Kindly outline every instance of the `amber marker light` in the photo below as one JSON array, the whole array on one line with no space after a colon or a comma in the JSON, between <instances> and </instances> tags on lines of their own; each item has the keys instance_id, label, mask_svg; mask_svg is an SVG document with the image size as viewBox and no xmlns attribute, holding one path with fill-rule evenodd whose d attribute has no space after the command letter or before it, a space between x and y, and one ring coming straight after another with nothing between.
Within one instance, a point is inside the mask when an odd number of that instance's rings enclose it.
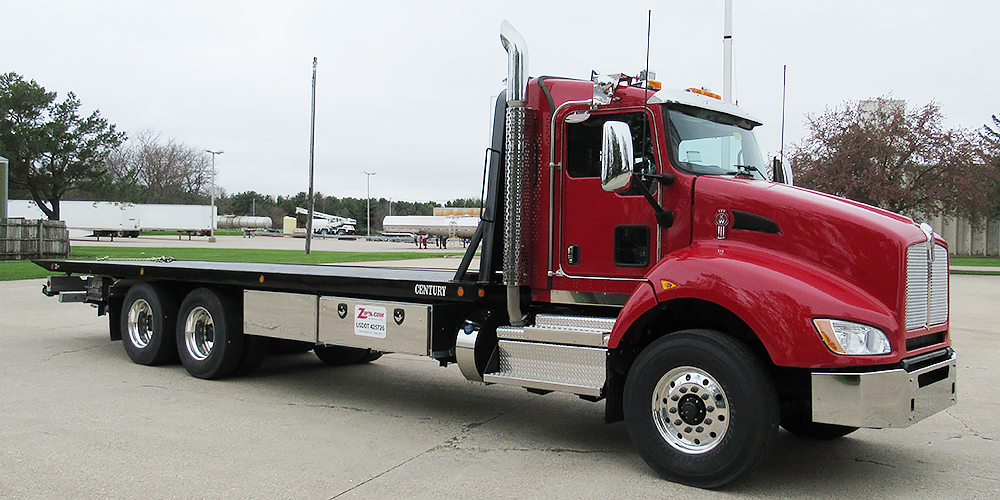
<instances>
[{"instance_id":1,"label":"amber marker light","mask_svg":"<svg viewBox=\"0 0 1000 500\"><path fill-rule=\"evenodd\" d=\"M457 291L457 295L460 297L463 297L464 295L464 289L463 287L459 287Z\"/></svg>"},{"instance_id":2,"label":"amber marker light","mask_svg":"<svg viewBox=\"0 0 1000 500\"><path fill-rule=\"evenodd\" d=\"M694 87L687 89L688 91L709 97L721 100L721 96L705 89L693 88Z\"/></svg>"},{"instance_id":3,"label":"amber marker light","mask_svg":"<svg viewBox=\"0 0 1000 500\"><path fill-rule=\"evenodd\" d=\"M481 288L478 291L478 295L481 299L482 298L485 296L485 290Z\"/></svg>"},{"instance_id":4,"label":"amber marker light","mask_svg":"<svg viewBox=\"0 0 1000 500\"><path fill-rule=\"evenodd\" d=\"M261 283L264 283L265 279L264 275L261 275L259 279L260 284Z\"/></svg>"}]
</instances>

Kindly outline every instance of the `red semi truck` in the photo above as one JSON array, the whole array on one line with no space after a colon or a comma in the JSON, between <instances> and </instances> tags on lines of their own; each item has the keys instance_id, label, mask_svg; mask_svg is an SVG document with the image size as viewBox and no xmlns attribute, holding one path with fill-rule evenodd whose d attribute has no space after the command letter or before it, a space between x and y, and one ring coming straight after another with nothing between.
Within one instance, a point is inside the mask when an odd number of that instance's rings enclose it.
<instances>
[{"instance_id":1,"label":"red semi truck","mask_svg":"<svg viewBox=\"0 0 1000 500\"><path fill-rule=\"evenodd\" d=\"M497 101L492 144L487 151L486 198L481 223L457 271L241 263L37 261L55 273L43 291L66 301L91 302L109 316L111 339L121 339L132 361L150 366L178 359L193 376L212 379L248 373L260 364L272 338L300 342L330 365L371 362L383 352L411 353L458 365L464 377L479 383L516 385L534 392L562 391L605 404L607 422L624 421L635 447L648 464L666 479L702 487L719 487L744 475L764 454L780 426L796 434L818 438L840 437L858 428L906 427L955 403L956 359L949 336L947 243L924 224L870 206L790 186L787 169L776 164L772 182L752 131L761 123L736 106L695 91L663 91L648 76L593 76L590 81L551 77L528 78L524 39L505 21L500 37L508 53L507 89Z\"/></svg>"}]
</instances>

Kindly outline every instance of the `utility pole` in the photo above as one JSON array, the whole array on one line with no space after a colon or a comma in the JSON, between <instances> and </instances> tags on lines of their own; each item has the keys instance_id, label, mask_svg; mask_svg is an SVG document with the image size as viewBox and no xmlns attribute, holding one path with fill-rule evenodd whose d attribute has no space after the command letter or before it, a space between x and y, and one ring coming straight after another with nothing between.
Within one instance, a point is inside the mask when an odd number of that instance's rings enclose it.
<instances>
[{"instance_id":1,"label":"utility pole","mask_svg":"<svg viewBox=\"0 0 1000 500\"><path fill-rule=\"evenodd\" d=\"M732 0L725 0L724 29L723 43L724 45L723 100L728 103L733 103L733 67L732 12Z\"/></svg>"},{"instance_id":2,"label":"utility pole","mask_svg":"<svg viewBox=\"0 0 1000 500\"><path fill-rule=\"evenodd\" d=\"M316 85L316 76L318 59L314 56L313 61L311 106L310 140L309 163L309 182L308 199L309 203L306 227L306 233L305 254L309 256L311 249L311 243L313 228L314 200L314 156L315 134Z\"/></svg>"},{"instance_id":3,"label":"utility pole","mask_svg":"<svg viewBox=\"0 0 1000 500\"><path fill-rule=\"evenodd\" d=\"M362 171L362 173L366 174L367 178L367 234L366 236L370 238L371 233L370 230L370 203L371 199L370 194L370 178L372 175L376 175L376 172L372 172Z\"/></svg>"},{"instance_id":4,"label":"utility pole","mask_svg":"<svg viewBox=\"0 0 1000 500\"><path fill-rule=\"evenodd\" d=\"M215 178L216 173L215 170L215 159L217 155L225 153L223 150L216 151L208 150L204 151L212 155L211 189L210 197L211 201L210 230L210 235L209 242L215 243L216 239L214 233L215 226L216 224L215 215L216 210L214 200L215 202L215 193L216 189Z\"/></svg>"},{"instance_id":5,"label":"utility pole","mask_svg":"<svg viewBox=\"0 0 1000 500\"><path fill-rule=\"evenodd\" d=\"M0 157L0 220L4 219L7 215L8 193L8 181L9 163L7 159L1 156Z\"/></svg>"}]
</instances>

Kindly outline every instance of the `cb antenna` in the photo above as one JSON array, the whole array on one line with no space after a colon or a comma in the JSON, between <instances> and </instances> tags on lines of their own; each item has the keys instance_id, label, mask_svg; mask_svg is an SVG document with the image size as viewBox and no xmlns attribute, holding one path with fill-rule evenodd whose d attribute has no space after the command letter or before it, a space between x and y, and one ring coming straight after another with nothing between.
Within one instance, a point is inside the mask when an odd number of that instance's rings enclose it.
<instances>
[{"instance_id":1,"label":"cb antenna","mask_svg":"<svg viewBox=\"0 0 1000 500\"><path fill-rule=\"evenodd\" d=\"M786 161L783 154L785 123L785 110L786 88L787 63L783 67L782 103L782 108L781 113L782 117L781 122L780 147L779 152L779 156L782 162Z\"/></svg>"},{"instance_id":2,"label":"cb antenna","mask_svg":"<svg viewBox=\"0 0 1000 500\"><path fill-rule=\"evenodd\" d=\"M647 27L647 39L645 72L643 78L645 81L644 89L643 138L643 148L641 152L643 163L645 163L646 154L649 147L650 131L648 125L649 118L647 114L649 109L648 105L650 81L652 79L649 72L650 41L651 29L651 8L648 12Z\"/></svg>"}]
</instances>

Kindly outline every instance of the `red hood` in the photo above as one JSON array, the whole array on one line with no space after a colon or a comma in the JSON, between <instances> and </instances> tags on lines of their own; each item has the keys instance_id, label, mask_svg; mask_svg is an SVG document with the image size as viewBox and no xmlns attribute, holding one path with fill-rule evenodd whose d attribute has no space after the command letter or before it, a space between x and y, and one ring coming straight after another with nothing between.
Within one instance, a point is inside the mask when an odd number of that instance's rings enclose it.
<instances>
[{"instance_id":1,"label":"red hood","mask_svg":"<svg viewBox=\"0 0 1000 500\"><path fill-rule=\"evenodd\" d=\"M803 262L840 277L864 290L893 310L899 310L904 292L906 250L909 245L925 240L926 236L910 218L853 201L795 187L762 181L726 177L702 176L696 180L693 216L693 241L718 240L718 219L726 223L724 244L746 244ZM718 217L720 209L726 211L728 217Z\"/></svg>"}]
</instances>

